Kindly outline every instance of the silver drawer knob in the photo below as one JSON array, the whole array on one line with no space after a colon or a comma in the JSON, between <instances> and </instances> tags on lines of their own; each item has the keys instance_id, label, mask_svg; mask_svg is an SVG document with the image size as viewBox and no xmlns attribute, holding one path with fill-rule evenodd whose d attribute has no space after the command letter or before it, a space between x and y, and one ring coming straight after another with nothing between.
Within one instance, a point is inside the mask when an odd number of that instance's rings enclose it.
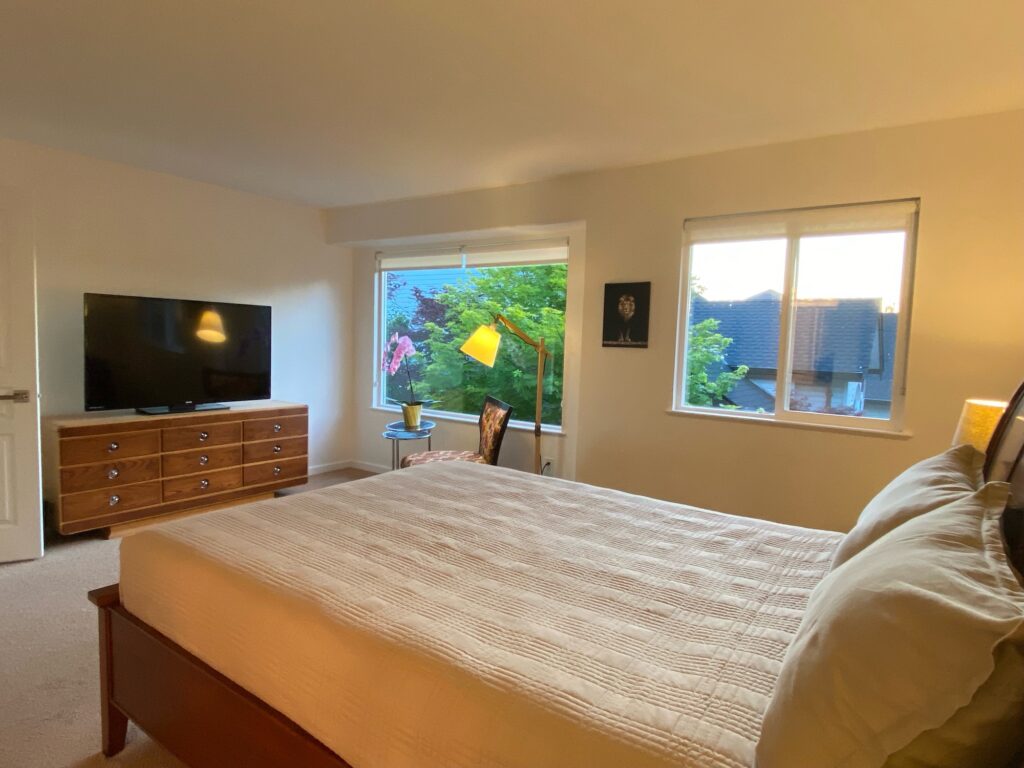
<instances>
[{"instance_id":1,"label":"silver drawer knob","mask_svg":"<svg viewBox=\"0 0 1024 768\"><path fill-rule=\"evenodd\" d=\"M113 507L117 505L120 501L120 497L116 494L109 497L109 506Z\"/></svg>"},{"instance_id":2,"label":"silver drawer knob","mask_svg":"<svg viewBox=\"0 0 1024 768\"><path fill-rule=\"evenodd\" d=\"M199 434L199 439L201 442L205 442L209 437L209 433L205 431L201 431Z\"/></svg>"},{"instance_id":3,"label":"silver drawer knob","mask_svg":"<svg viewBox=\"0 0 1024 768\"><path fill-rule=\"evenodd\" d=\"M273 431L276 433L280 433L282 430L282 425L276 422L273 426Z\"/></svg>"},{"instance_id":4,"label":"silver drawer knob","mask_svg":"<svg viewBox=\"0 0 1024 768\"><path fill-rule=\"evenodd\" d=\"M273 448L273 452L275 453L279 453L283 450L281 445L274 445Z\"/></svg>"},{"instance_id":5,"label":"silver drawer knob","mask_svg":"<svg viewBox=\"0 0 1024 768\"><path fill-rule=\"evenodd\" d=\"M120 473L116 467L110 469L107 474L107 478L110 480L113 480L119 477Z\"/></svg>"},{"instance_id":6,"label":"silver drawer knob","mask_svg":"<svg viewBox=\"0 0 1024 768\"><path fill-rule=\"evenodd\" d=\"M108 452L114 452L118 450L119 448L119 443L115 441L112 441L108 446Z\"/></svg>"},{"instance_id":7,"label":"silver drawer knob","mask_svg":"<svg viewBox=\"0 0 1024 768\"><path fill-rule=\"evenodd\" d=\"M283 469L279 466L275 466L273 469L273 474L276 476L281 474L282 470Z\"/></svg>"},{"instance_id":8,"label":"silver drawer knob","mask_svg":"<svg viewBox=\"0 0 1024 768\"><path fill-rule=\"evenodd\" d=\"M204 466L208 464L209 462L209 456L205 454L199 456L199 464Z\"/></svg>"},{"instance_id":9,"label":"silver drawer knob","mask_svg":"<svg viewBox=\"0 0 1024 768\"><path fill-rule=\"evenodd\" d=\"M200 487L201 489L205 489L209 488L210 483L209 480L204 478L200 482Z\"/></svg>"}]
</instances>

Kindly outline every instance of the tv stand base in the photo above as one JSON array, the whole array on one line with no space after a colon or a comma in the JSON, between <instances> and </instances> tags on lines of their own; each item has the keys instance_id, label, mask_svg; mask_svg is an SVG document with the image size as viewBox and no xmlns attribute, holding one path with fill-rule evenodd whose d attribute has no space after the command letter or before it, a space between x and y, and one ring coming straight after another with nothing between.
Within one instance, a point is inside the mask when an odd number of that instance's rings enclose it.
<instances>
[{"instance_id":1,"label":"tv stand base","mask_svg":"<svg viewBox=\"0 0 1024 768\"><path fill-rule=\"evenodd\" d=\"M143 415L164 415L176 413L186 413L202 411L207 411L228 410L231 406L221 403L209 403L187 406L159 406L140 408L135 409L136 413Z\"/></svg>"}]
</instances>

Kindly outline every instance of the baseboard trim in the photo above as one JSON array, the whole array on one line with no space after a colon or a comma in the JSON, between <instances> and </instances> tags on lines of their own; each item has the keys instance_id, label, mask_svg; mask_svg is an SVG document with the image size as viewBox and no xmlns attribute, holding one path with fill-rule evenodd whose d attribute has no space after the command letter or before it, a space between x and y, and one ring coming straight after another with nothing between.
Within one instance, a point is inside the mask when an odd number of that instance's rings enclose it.
<instances>
[{"instance_id":1,"label":"baseboard trim","mask_svg":"<svg viewBox=\"0 0 1024 768\"><path fill-rule=\"evenodd\" d=\"M308 474L311 476L342 469L349 468L351 462L345 461L338 461L316 465L310 465L308 468Z\"/></svg>"},{"instance_id":2,"label":"baseboard trim","mask_svg":"<svg viewBox=\"0 0 1024 768\"><path fill-rule=\"evenodd\" d=\"M316 465L309 466L308 474L312 476L343 469L358 469L376 474L382 473L390 470L389 466L354 460L345 460Z\"/></svg>"}]
</instances>

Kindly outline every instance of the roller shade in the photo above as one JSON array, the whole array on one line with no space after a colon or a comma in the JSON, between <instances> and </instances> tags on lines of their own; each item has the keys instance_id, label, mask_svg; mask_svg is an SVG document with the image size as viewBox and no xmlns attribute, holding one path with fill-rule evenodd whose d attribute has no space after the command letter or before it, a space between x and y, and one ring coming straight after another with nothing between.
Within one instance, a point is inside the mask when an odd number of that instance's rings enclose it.
<instances>
[{"instance_id":1,"label":"roller shade","mask_svg":"<svg viewBox=\"0 0 1024 768\"><path fill-rule=\"evenodd\" d=\"M414 251L381 252L377 254L378 268L382 271L425 269L475 268L501 266L555 264L567 262L568 241L565 237L560 239L458 247L448 247L440 249L422 249Z\"/></svg>"},{"instance_id":2,"label":"roller shade","mask_svg":"<svg viewBox=\"0 0 1024 768\"><path fill-rule=\"evenodd\" d=\"M859 204L718 216L688 219L683 223L687 238L692 243L804 235L906 230L919 209L919 199L909 199Z\"/></svg>"}]
</instances>

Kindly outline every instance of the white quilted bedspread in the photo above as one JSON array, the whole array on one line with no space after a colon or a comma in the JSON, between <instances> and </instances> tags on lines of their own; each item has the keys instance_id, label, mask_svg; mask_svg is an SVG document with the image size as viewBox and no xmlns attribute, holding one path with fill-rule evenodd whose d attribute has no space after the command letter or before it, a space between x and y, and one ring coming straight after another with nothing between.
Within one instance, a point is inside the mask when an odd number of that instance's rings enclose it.
<instances>
[{"instance_id":1,"label":"white quilted bedspread","mask_svg":"<svg viewBox=\"0 0 1024 768\"><path fill-rule=\"evenodd\" d=\"M610 768L751 766L762 717L786 651L811 590L825 573L841 535L751 520L483 465L428 464L322 490L220 511L152 528L122 540L120 589L127 609L300 724L356 768Z\"/></svg>"}]
</instances>

